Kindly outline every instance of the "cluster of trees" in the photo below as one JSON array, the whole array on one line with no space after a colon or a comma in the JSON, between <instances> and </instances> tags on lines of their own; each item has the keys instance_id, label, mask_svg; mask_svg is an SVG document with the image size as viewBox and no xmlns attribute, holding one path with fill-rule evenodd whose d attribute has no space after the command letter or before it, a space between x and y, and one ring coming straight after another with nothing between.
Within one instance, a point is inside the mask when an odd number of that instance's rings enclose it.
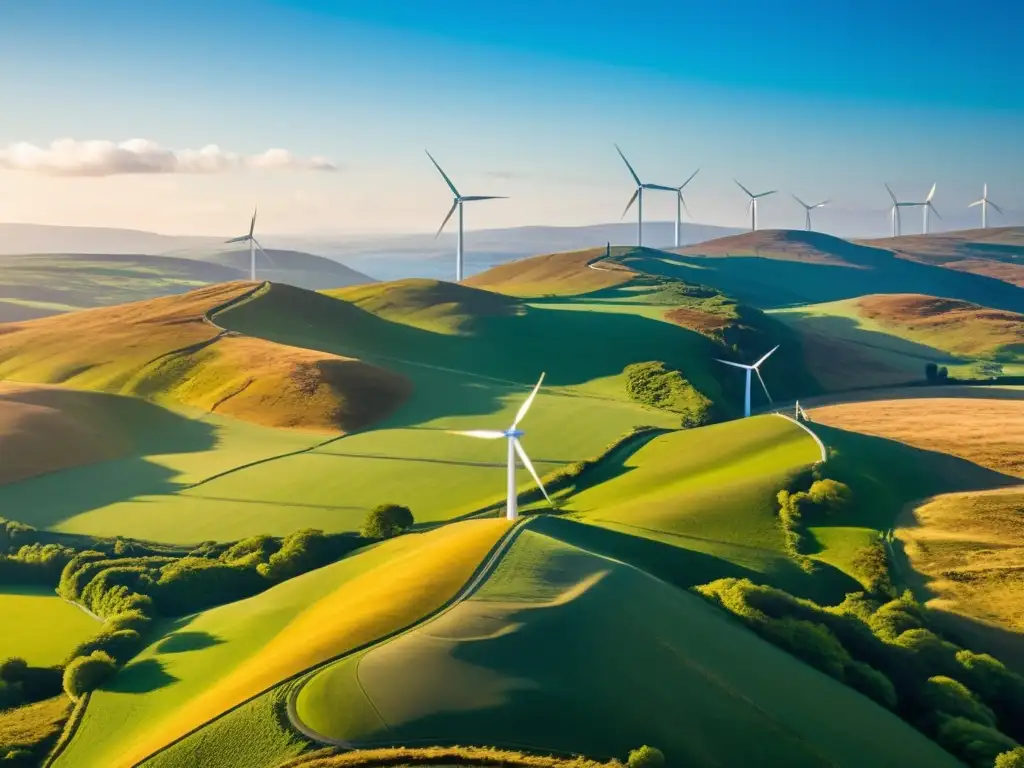
<instances>
[{"instance_id":1,"label":"cluster of trees","mask_svg":"<svg viewBox=\"0 0 1024 768\"><path fill-rule=\"evenodd\" d=\"M385 539L390 538L408 530L414 524L414 518L410 508L401 505L388 503L379 505L370 511L365 520L360 533L365 538Z\"/></svg>"},{"instance_id":2,"label":"cluster of trees","mask_svg":"<svg viewBox=\"0 0 1024 768\"><path fill-rule=\"evenodd\" d=\"M0 661L0 710L38 701L58 695L61 691L61 671L56 668L31 667L23 658L10 657Z\"/></svg>"},{"instance_id":3,"label":"cluster of trees","mask_svg":"<svg viewBox=\"0 0 1024 768\"><path fill-rule=\"evenodd\" d=\"M705 425L714 418L713 403L694 387L678 370L668 369L662 361L652 361L627 365L623 372L626 380L626 392L632 400L657 408L681 414L683 427L687 428Z\"/></svg>"},{"instance_id":4,"label":"cluster of trees","mask_svg":"<svg viewBox=\"0 0 1024 768\"><path fill-rule=\"evenodd\" d=\"M789 486L777 493L779 524L783 531L786 550L807 572L814 571L814 562L806 556L807 544L804 529L806 525L822 522L846 509L852 501L853 494L849 486L842 482L825 476L826 465L819 463L810 470L799 475L789 482Z\"/></svg>"},{"instance_id":5,"label":"cluster of trees","mask_svg":"<svg viewBox=\"0 0 1024 768\"><path fill-rule=\"evenodd\" d=\"M946 383L949 379L949 372L947 366L938 366L935 362L930 362L925 365L925 377L927 382L934 384Z\"/></svg>"},{"instance_id":6,"label":"cluster of trees","mask_svg":"<svg viewBox=\"0 0 1024 768\"><path fill-rule=\"evenodd\" d=\"M769 586L756 585L745 579L724 578L696 588L699 593L733 613L761 636L887 707L974 768L991 768L997 756L1009 752L1012 756L1000 759L1008 766L1024 737L1024 679L990 655L974 653L947 641L930 628L928 612L908 593L883 603L861 592L850 594L839 606L823 607Z\"/></svg>"}]
</instances>

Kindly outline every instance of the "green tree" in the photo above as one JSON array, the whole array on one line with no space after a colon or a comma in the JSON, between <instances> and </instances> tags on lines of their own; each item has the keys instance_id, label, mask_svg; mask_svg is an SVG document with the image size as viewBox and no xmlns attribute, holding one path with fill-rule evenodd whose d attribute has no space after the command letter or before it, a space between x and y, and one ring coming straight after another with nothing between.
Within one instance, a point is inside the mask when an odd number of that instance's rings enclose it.
<instances>
[{"instance_id":1,"label":"green tree","mask_svg":"<svg viewBox=\"0 0 1024 768\"><path fill-rule=\"evenodd\" d=\"M411 527L414 521L412 513L408 507L395 504L381 504L371 510L364 522L361 531L361 535L367 538L389 538L398 534Z\"/></svg>"},{"instance_id":2,"label":"green tree","mask_svg":"<svg viewBox=\"0 0 1024 768\"><path fill-rule=\"evenodd\" d=\"M931 677L927 680L924 691L924 697L934 710L956 717L962 717L989 727L995 727L995 717L993 711L979 701L975 694L963 684L951 678L939 675Z\"/></svg>"},{"instance_id":3,"label":"green tree","mask_svg":"<svg viewBox=\"0 0 1024 768\"><path fill-rule=\"evenodd\" d=\"M9 683L16 683L21 681L28 666L27 660L17 657L10 657L0 661L0 680Z\"/></svg>"},{"instance_id":4,"label":"green tree","mask_svg":"<svg viewBox=\"0 0 1024 768\"><path fill-rule=\"evenodd\" d=\"M631 751L629 754L627 764L629 768L663 768L665 765L665 758L663 753L659 749L646 745L644 745L639 748Z\"/></svg>"},{"instance_id":5,"label":"green tree","mask_svg":"<svg viewBox=\"0 0 1024 768\"><path fill-rule=\"evenodd\" d=\"M86 693L94 690L112 677L116 671L116 664L109 654L102 651L94 651L88 656L82 656L74 659L65 669L63 677L63 687L69 697L76 700Z\"/></svg>"},{"instance_id":6,"label":"green tree","mask_svg":"<svg viewBox=\"0 0 1024 768\"><path fill-rule=\"evenodd\" d=\"M1019 747L1010 751L998 755L995 759L994 768L1024 768L1024 747Z\"/></svg>"},{"instance_id":7,"label":"green tree","mask_svg":"<svg viewBox=\"0 0 1024 768\"><path fill-rule=\"evenodd\" d=\"M935 382L938 378L938 367L936 363L932 362L928 362L925 366L925 377L928 382Z\"/></svg>"}]
</instances>

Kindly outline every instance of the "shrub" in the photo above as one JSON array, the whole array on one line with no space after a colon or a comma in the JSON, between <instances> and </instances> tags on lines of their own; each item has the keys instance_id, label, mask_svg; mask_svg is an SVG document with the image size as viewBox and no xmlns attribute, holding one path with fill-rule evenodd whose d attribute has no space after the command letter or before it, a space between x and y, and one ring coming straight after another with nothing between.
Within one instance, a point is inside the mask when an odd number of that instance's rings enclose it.
<instances>
[{"instance_id":1,"label":"shrub","mask_svg":"<svg viewBox=\"0 0 1024 768\"><path fill-rule=\"evenodd\" d=\"M927 680L923 695L935 711L956 717L965 718L990 727L995 726L995 717L993 712L978 700L975 694L963 684L946 676L933 676Z\"/></svg>"},{"instance_id":2,"label":"shrub","mask_svg":"<svg viewBox=\"0 0 1024 768\"><path fill-rule=\"evenodd\" d=\"M406 507L394 504L382 504L371 510L368 514L360 534L367 538L389 538L396 535L409 528L413 523L413 517L411 511Z\"/></svg>"},{"instance_id":3,"label":"shrub","mask_svg":"<svg viewBox=\"0 0 1024 768\"><path fill-rule=\"evenodd\" d=\"M925 363L925 377L928 382L933 382L937 380L938 376L938 367L936 363L932 362Z\"/></svg>"},{"instance_id":4,"label":"shrub","mask_svg":"<svg viewBox=\"0 0 1024 768\"><path fill-rule=\"evenodd\" d=\"M895 639L907 630L924 628L925 624L921 607L909 592L905 592L902 596L883 604L871 618L869 623L873 632L880 637L887 640Z\"/></svg>"},{"instance_id":5,"label":"shrub","mask_svg":"<svg viewBox=\"0 0 1024 768\"><path fill-rule=\"evenodd\" d=\"M639 748L631 751L629 754L627 764L629 768L663 768L665 765L665 758L663 753L656 748L644 745Z\"/></svg>"},{"instance_id":6,"label":"shrub","mask_svg":"<svg viewBox=\"0 0 1024 768\"><path fill-rule=\"evenodd\" d=\"M69 654L68 659L72 660L78 657L87 656L97 651L101 651L111 657L119 664L124 664L143 648L142 638L137 631L128 629L114 631L106 630L91 638L82 642Z\"/></svg>"},{"instance_id":7,"label":"shrub","mask_svg":"<svg viewBox=\"0 0 1024 768\"><path fill-rule=\"evenodd\" d=\"M140 610L134 609L118 613L113 614L107 617L104 623L105 628L111 631L126 630L133 630L142 635L148 631L152 623L152 619Z\"/></svg>"},{"instance_id":8,"label":"shrub","mask_svg":"<svg viewBox=\"0 0 1024 768\"><path fill-rule=\"evenodd\" d=\"M769 621L765 628L765 633L776 643L794 655L833 677L842 680L845 667L852 661L848 653L832 633L823 625L788 617Z\"/></svg>"},{"instance_id":9,"label":"shrub","mask_svg":"<svg viewBox=\"0 0 1024 768\"><path fill-rule=\"evenodd\" d=\"M1011 739L995 729L961 717L944 718L937 731L936 739L940 745L961 759L973 768L991 768L997 756L1005 752L1015 750L1019 745Z\"/></svg>"},{"instance_id":10,"label":"shrub","mask_svg":"<svg viewBox=\"0 0 1024 768\"><path fill-rule=\"evenodd\" d=\"M855 661L844 667L844 678L847 684L882 705L890 709L895 709L898 701L896 691L891 681L883 673L864 663Z\"/></svg>"},{"instance_id":11,"label":"shrub","mask_svg":"<svg viewBox=\"0 0 1024 768\"><path fill-rule=\"evenodd\" d=\"M28 668L28 662L19 657L10 657L0 661L0 680L9 683L15 683L20 682L25 672Z\"/></svg>"},{"instance_id":12,"label":"shrub","mask_svg":"<svg viewBox=\"0 0 1024 768\"><path fill-rule=\"evenodd\" d=\"M828 478L814 481L807 492L808 497L816 509L830 515L837 513L848 505L852 497L852 492L848 485Z\"/></svg>"},{"instance_id":13,"label":"shrub","mask_svg":"<svg viewBox=\"0 0 1024 768\"><path fill-rule=\"evenodd\" d=\"M94 690L112 677L116 671L116 664L110 656L102 651L96 650L89 655L76 658L66 666L63 677L63 687L68 696L74 700L78 700L84 694Z\"/></svg>"},{"instance_id":14,"label":"shrub","mask_svg":"<svg viewBox=\"0 0 1024 768\"><path fill-rule=\"evenodd\" d=\"M270 557L267 563L261 564L256 568L259 574L274 582L286 579L325 565L330 562L335 552L331 542L322 531L315 529L304 529L291 534L283 539L281 549Z\"/></svg>"},{"instance_id":15,"label":"shrub","mask_svg":"<svg viewBox=\"0 0 1024 768\"><path fill-rule=\"evenodd\" d=\"M885 544L879 540L857 551L854 558L853 565L864 581L864 585L868 592L888 598L895 597L895 590L890 575L887 549Z\"/></svg>"},{"instance_id":16,"label":"shrub","mask_svg":"<svg viewBox=\"0 0 1024 768\"><path fill-rule=\"evenodd\" d=\"M1018 747L1010 751L999 754L995 759L994 768L1024 768L1024 747Z\"/></svg>"},{"instance_id":17,"label":"shrub","mask_svg":"<svg viewBox=\"0 0 1024 768\"><path fill-rule=\"evenodd\" d=\"M664 363L659 361L652 361L627 365L623 372L626 380L626 393L633 400L656 408L682 414L685 427L701 426L711 419L712 402L699 391L677 370L667 369Z\"/></svg>"}]
</instances>

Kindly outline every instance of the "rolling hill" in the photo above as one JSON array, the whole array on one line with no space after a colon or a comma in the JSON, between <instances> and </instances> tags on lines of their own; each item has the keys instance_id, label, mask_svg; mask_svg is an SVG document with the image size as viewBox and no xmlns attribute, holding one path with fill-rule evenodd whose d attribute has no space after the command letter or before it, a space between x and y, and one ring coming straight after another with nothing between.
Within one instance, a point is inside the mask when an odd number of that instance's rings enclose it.
<instances>
[{"instance_id":1,"label":"rolling hill","mask_svg":"<svg viewBox=\"0 0 1024 768\"><path fill-rule=\"evenodd\" d=\"M311 290L320 290L375 282L374 279L335 260L300 251L269 248L263 252L257 251L256 261L258 279L284 283ZM237 279L250 276L250 255L247 248L211 252L195 252L192 256L196 261L227 267L236 271ZM191 252L181 252L183 256Z\"/></svg>"}]
</instances>

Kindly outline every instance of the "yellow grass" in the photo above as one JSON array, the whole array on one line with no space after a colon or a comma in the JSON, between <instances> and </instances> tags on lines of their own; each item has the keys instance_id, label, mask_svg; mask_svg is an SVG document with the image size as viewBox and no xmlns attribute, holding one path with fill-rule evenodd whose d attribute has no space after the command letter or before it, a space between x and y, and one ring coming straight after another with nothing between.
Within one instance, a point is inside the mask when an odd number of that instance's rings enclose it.
<instances>
[{"instance_id":1,"label":"yellow grass","mask_svg":"<svg viewBox=\"0 0 1024 768\"><path fill-rule=\"evenodd\" d=\"M293 620L263 648L201 694L128 745L115 765L128 767L223 712L284 679L406 625L442 606L468 581L485 556L509 525L504 519L492 519L460 522L423 535L421 544L377 568L366 571L307 608Z\"/></svg>"},{"instance_id":2,"label":"yellow grass","mask_svg":"<svg viewBox=\"0 0 1024 768\"><path fill-rule=\"evenodd\" d=\"M868 401L824 406L807 410L812 419L827 425L895 440L923 449L951 454L1002 473L1024 478L1024 400L936 397Z\"/></svg>"},{"instance_id":3,"label":"yellow grass","mask_svg":"<svg viewBox=\"0 0 1024 768\"><path fill-rule=\"evenodd\" d=\"M67 383L77 388L132 395L201 408L264 425L334 433L358 429L389 413L408 396L412 385L402 377L355 359L287 346L224 331L207 319L208 314L226 303L242 299L258 287L255 283L237 282L201 288L188 294L84 311L4 326L0 331L0 377L36 383Z\"/></svg>"},{"instance_id":4,"label":"yellow grass","mask_svg":"<svg viewBox=\"0 0 1024 768\"><path fill-rule=\"evenodd\" d=\"M57 736L69 714L72 702L62 694L55 697L31 704L0 712L0 748L31 748L35 745Z\"/></svg>"},{"instance_id":5,"label":"yellow grass","mask_svg":"<svg viewBox=\"0 0 1024 768\"><path fill-rule=\"evenodd\" d=\"M464 284L517 296L572 295L592 292L624 283L635 277L635 273L617 264L604 264L601 270L588 268L588 263L606 254L606 248L594 248L579 251L542 255L503 264L467 279ZM623 248L612 248L612 256L622 252Z\"/></svg>"},{"instance_id":6,"label":"yellow grass","mask_svg":"<svg viewBox=\"0 0 1024 768\"><path fill-rule=\"evenodd\" d=\"M528 755L523 753L486 747L436 747L414 748L400 747L342 752L328 749L296 758L283 764L280 768L328 768L386 766L409 766L422 764L440 766L498 766L532 768L608 768L621 764L599 762L580 757L568 759L539 755Z\"/></svg>"},{"instance_id":7,"label":"yellow grass","mask_svg":"<svg viewBox=\"0 0 1024 768\"><path fill-rule=\"evenodd\" d=\"M935 596L929 606L990 621L1019 632L1024 632L1024 488L1010 488L983 492L948 494L933 499L914 510L910 520L896 532L914 569L929 578L928 587Z\"/></svg>"}]
</instances>

